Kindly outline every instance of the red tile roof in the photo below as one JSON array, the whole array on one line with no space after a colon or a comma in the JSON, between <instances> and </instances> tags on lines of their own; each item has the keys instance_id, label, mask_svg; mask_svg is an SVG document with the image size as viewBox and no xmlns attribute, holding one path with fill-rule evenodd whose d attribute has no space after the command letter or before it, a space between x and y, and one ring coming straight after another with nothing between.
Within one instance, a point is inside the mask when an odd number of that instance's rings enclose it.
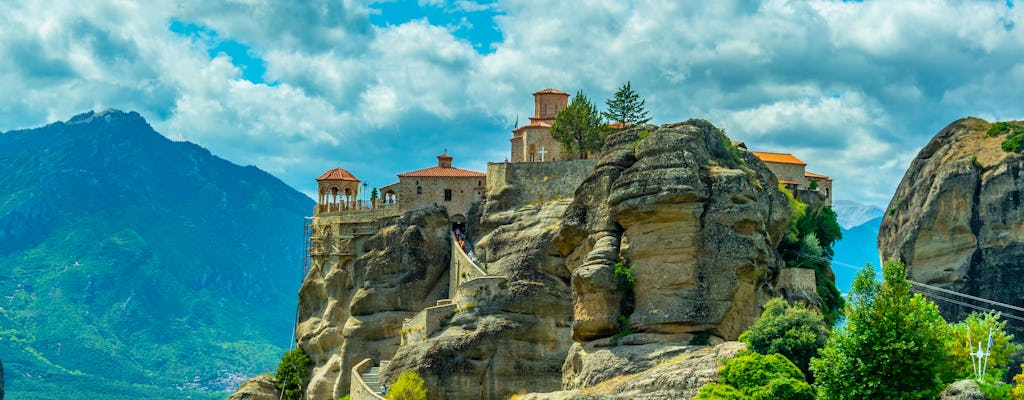
<instances>
[{"instance_id":1,"label":"red tile roof","mask_svg":"<svg viewBox=\"0 0 1024 400\"><path fill-rule=\"evenodd\" d=\"M521 126L513 130L513 132L517 132L523 129L528 128L550 128L552 124L545 121L531 121L531 124ZM553 118L548 119L553 121Z\"/></svg>"},{"instance_id":2,"label":"red tile roof","mask_svg":"<svg viewBox=\"0 0 1024 400\"><path fill-rule=\"evenodd\" d=\"M482 178L487 177L485 173L478 172L454 167L442 167L436 166L432 167L398 174L399 177L454 177L461 178L465 177L470 178Z\"/></svg>"},{"instance_id":3,"label":"red tile roof","mask_svg":"<svg viewBox=\"0 0 1024 400\"><path fill-rule=\"evenodd\" d=\"M336 180L347 181L351 181L360 182L357 178L347 170L340 168L335 168L326 172L316 179L317 181Z\"/></svg>"},{"instance_id":4,"label":"red tile roof","mask_svg":"<svg viewBox=\"0 0 1024 400\"><path fill-rule=\"evenodd\" d=\"M791 154L787 153L751 152L756 156L764 162L771 163L791 164L802 165L806 165L806 163L800 160Z\"/></svg>"},{"instance_id":5,"label":"red tile roof","mask_svg":"<svg viewBox=\"0 0 1024 400\"><path fill-rule=\"evenodd\" d=\"M805 172L805 177L812 178L820 179L831 180L831 178L825 175L818 174L810 172Z\"/></svg>"},{"instance_id":6,"label":"red tile roof","mask_svg":"<svg viewBox=\"0 0 1024 400\"><path fill-rule=\"evenodd\" d=\"M555 94L569 96L569 94L553 88L549 88L533 93L534 95L541 94Z\"/></svg>"}]
</instances>

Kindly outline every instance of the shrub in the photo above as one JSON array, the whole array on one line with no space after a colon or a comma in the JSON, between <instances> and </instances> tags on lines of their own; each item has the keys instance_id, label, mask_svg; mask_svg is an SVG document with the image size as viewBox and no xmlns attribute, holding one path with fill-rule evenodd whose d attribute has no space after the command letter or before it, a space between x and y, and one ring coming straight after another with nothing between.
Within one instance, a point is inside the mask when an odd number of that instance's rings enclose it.
<instances>
[{"instance_id":1,"label":"shrub","mask_svg":"<svg viewBox=\"0 0 1024 400\"><path fill-rule=\"evenodd\" d=\"M814 400L814 391L806 381L792 378L775 378L768 382L768 384L757 389L751 391L751 399L756 400Z\"/></svg>"},{"instance_id":2,"label":"shrub","mask_svg":"<svg viewBox=\"0 0 1024 400\"><path fill-rule=\"evenodd\" d=\"M753 352L746 352L726 362L719 372L721 383L732 386L746 393L767 383L776 378L791 378L803 381L805 376L793 363L780 354L772 354L764 355Z\"/></svg>"},{"instance_id":3,"label":"shrub","mask_svg":"<svg viewBox=\"0 0 1024 400\"><path fill-rule=\"evenodd\" d=\"M427 391L424 387L424 380L414 371L406 371L399 376L392 385L388 387L386 395L386 400L427 400Z\"/></svg>"},{"instance_id":4,"label":"shrub","mask_svg":"<svg viewBox=\"0 0 1024 400\"><path fill-rule=\"evenodd\" d=\"M1024 126L1014 122L995 122L986 133L989 137L1001 135L1006 135L1006 137L1000 146L1004 151L1020 153L1024 142Z\"/></svg>"},{"instance_id":5,"label":"shrub","mask_svg":"<svg viewBox=\"0 0 1024 400\"><path fill-rule=\"evenodd\" d=\"M935 399L943 387L942 372L954 366L946 350L949 331L936 306L918 294L911 295L903 264L896 261L888 261L883 266L884 283L875 282L873 268L869 265L858 274L853 284L848 302L846 326L833 331L819 357L811 360L810 370L814 373L819 400L869 399Z\"/></svg>"},{"instance_id":6,"label":"shrub","mask_svg":"<svg viewBox=\"0 0 1024 400\"><path fill-rule=\"evenodd\" d=\"M747 396L732 386L721 384L711 384L703 385L694 400L747 400L749 396Z\"/></svg>"},{"instance_id":7,"label":"shrub","mask_svg":"<svg viewBox=\"0 0 1024 400\"><path fill-rule=\"evenodd\" d=\"M282 390L285 399L300 399L309 379L311 361L301 348L297 348L284 353L277 369L275 377L278 384L278 388Z\"/></svg>"},{"instance_id":8,"label":"shrub","mask_svg":"<svg viewBox=\"0 0 1024 400\"><path fill-rule=\"evenodd\" d=\"M761 315L747 331L740 335L739 340L745 342L750 350L764 355L776 353L784 356L808 375L810 359L817 354L818 349L824 346L827 339L827 332L821 314L815 311L804 307L791 305L781 298L775 298L770 301Z\"/></svg>"},{"instance_id":9,"label":"shrub","mask_svg":"<svg viewBox=\"0 0 1024 400\"><path fill-rule=\"evenodd\" d=\"M972 313L962 321L949 326L951 330L949 348L950 355L954 361L954 368L949 369L945 381L949 382L974 377L972 360L969 355L971 351L976 349L979 341L986 345L990 330L992 333L992 345L987 366L988 375L995 380L1001 380L1012 355L1021 350L1021 346L1012 342L1014 335L1007 333L1005 329L1006 321L1000 321L1000 313L996 312Z\"/></svg>"}]
</instances>

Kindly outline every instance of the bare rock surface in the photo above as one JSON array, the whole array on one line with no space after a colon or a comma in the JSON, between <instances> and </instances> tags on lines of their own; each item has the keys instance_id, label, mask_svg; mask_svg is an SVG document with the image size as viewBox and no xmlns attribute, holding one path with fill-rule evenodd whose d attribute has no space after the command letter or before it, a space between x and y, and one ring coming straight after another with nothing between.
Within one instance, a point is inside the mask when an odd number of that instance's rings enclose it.
<instances>
[{"instance_id":1,"label":"bare rock surface","mask_svg":"<svg viewBox=\"0 0 1024 400\"><path fill-rule=\"evenodd\" d=\"M232 395L228 397L228 400L279 400L281 396L281 392L276 386L276 381L271 375L258 375L243 383Z\"/></svg>"},{"instance_id":2,"label":"bare rock surface","mask_svg":"<svg viewBox=\"0 0 1024 400\"><path fill-rule=\"evenodd\" d=\"M638 372L615 376L582 389L568 390L549 393L534 393L521 398L525 400L559 400L650 399L693 399L697 394L701 386L718 381L718 368L727 360L736 356L738 352L745 349L745 344L738 342L725 342L713 347L691 346L676 355ZM604 357L613 363L614 356ZM609 363L609 369L616 365Z\"/></svg>"},{"instance_id":3,"label":"bare rock surface","mask_svg":"<svg viewBox=\"0 0 1024 400\"><path fill-rule=\"evenodd\" d=\"M311 382L307 387L306 396L310 399L337 399L350 391L350 369L363 359L388 360L394 355L400 345L400 333L404 319L412 317L423 308L432 306L447 293L450 226L443 207L412 211L387 223L373 236L358 236L341 244L351 255L334 256L320 267L314 267L307 276L299 292L299 323L296 331L299 345L314 363Z\"/></svg>"},{"instance_id":4,"label":"bare rock surface","mask_svg":"<svg viewBox=\"0 0 1024 400\"><path fill-rule=\"evenodd\" d=\"M1024 265L1019 262L1024 253L1024 208L1021 194L1024 189L1024 158L1020 154L1004 152L1000 147L1004 137L987 137L986 132L991 126L988 122L975 118L966 118L954 122L938 133L915 157L895 193L879 229L879 250L883 259L895 258L904 262L911 280L1010 304L1021 304L1024 300L1024 282L1018 278L1024 274ZM940 308L947 319L957 320L967 315L971 309L938 300ZM1008 325L1019 337L1024 331L1024 327L1011 321Z\"/></svg>"},{"instance_id":5,"label":"bare rock surface","mask_svg":"<svg viewBox=\"0 0 1024 400\"><path fill-rule=\"evenodd\" d=\"M571 344L570 329L572 318L571 291L568 284L569 275L563 259L551 244L569 200L553 200L526 204L506 197L515 195L516 190L506 190L489 196L483 208L470 213L470 238L478 238L473 249L488 274L508 276L508 283L502 295L490 303L476 304L471 308L456 313L444 330L425 341L401 347L383 377L383 381L393 381L402 371L415 370L424 378L432 399L503 399L524 391L556 391L561 385L561 368Z\"/></svg>"},{"instance_id":6,"label":"bare rock surface","mask_svg":"<svg viewBox=\"0 0 1024 400\"><path fill-rule=\"evenodd\" d=\"M951 383L940 395L940 400L986 400L989 398L982 393L981 392L979 386L973 379L969 379Z\"/></svg>"}]
</instances>

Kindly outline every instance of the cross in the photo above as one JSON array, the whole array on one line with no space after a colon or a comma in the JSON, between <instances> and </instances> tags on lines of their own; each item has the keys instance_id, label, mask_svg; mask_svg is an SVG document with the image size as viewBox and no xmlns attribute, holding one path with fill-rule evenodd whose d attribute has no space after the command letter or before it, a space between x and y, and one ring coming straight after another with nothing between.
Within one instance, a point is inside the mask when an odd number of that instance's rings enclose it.
<instances>
[{"instance_id":1,"label":"cross","mask_svg":"<svg viewBox=\"0 0 1024 400\"><path fill-rule=\"evenodd\" d=\"M547 152L544 147L543 145L538 153L540 154L541 158L541 162L545 161L545 155Z\"/></svg>"}]
</instances>

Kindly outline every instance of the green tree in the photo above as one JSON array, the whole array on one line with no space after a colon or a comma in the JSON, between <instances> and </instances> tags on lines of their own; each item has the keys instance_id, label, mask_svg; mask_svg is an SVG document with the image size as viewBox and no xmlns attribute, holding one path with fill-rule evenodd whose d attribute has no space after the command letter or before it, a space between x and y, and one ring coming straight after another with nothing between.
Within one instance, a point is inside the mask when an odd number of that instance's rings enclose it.
<instances>
[{"instance_id":1,"label":"green tree","mask_svg":"<svg viewBox=\"0 0 1024 400\"><path fill-rule=\"evenodd\" d=\"M424 387L424 380L414 371L406 371L400 375L388 389L386 395L386 400L427 400L427 391Z\"/></svg>"},{"instance_id":2,"label":"green tree","mask_svg":"<svg viewBox=\"0 0 1024 400\"><path fill-rule=\"evenodd\" d=\"M832 245L842 237L835 212L829 207L818 209L811 209L792 194L783 184L779 184L779 190L783 192L789 201L791 213L791 221L778 249L788 267L815 269L816 290L822 301L822 314L827 326L831 327L842 315L845 301L835 286L834 276L830 266L833 253Z\"/></svg>"},{"instance_id":3,"label":"green tree","mask_svg":"<svg viewBox=\"0 0 1024 400\"><path fill-rule=\"evenodd\" d=\"M800 306L790 305L782 298L776 298L769 301L762 314L747 331L740 335L739 340L745 342L750 350L762 354L781 354L791 361L806 374L810 374L809 367L810 359L817 354L818 349L824 346L828 336L822 316L816 311Z\"/></svg>"},{"instance_id":4,"label":"green tree","mask_svg":"<svg viewBox=\"0 0 1024 400\"><path fill-rule=\"evenodd\" d=\"M720 384L712 384L703 386L695 399L706 400L743 399L762 400L813 400L813 390L804 379L803 373L791 362L780 354L761 355L755 352L744 352L726 362L719 372Z\"/></svg>"},{"instance_id":5,"label":"green tree","mask_svg":"<svg viewBox=\"0 0 1024 400\"><path fill-rule=\"evenodd\" d=\"M1006 320L1000 320L1000 312L988 312L986 313L972 313L962 321L950 325L951 333L950 338L949 351L952 358L956 363L956 367L948 370L949 374L944 380L948 382L973 377L973 366L969 354L972 350L976 350L979 341L986 346L990 331L992 334L992 346L990 350L991 355L988 359L987 374L996 380L1001 380L1006 371L1011 355L1021 350L1021 346L1013 342L1014 336L1005 331ZM966 343L969 339L971 344Z\"/></svg>"},{"instance_id":6,"label":"green tree","mask_svg":"<svg viewBox=\"0 0 1024 400\"><path fill-rule=\"evenodd\" d=\"M578 91L569 105L558 113L550 131L552 137L561 143L566 153L577 153L580 160L584 158L587 152L595 152L600 150L604 143L604 139L607 134L607 127L597 109L582 92Z\"/></svg>"},{"instance_id":7,"label":"green tree","mask_svg":"<svg viewBox=\"0 0 1024 400\"><path fill-rule=\"evenodd\" d=\"M378 189L375 187L371 189L370 198L371 204L375 204L379 196Z\"/></svg>"},{"instance_id":8,"label":"green tree","mask_svg":"<svg viewBox=\"0 0 1024 400\"><path fill-rule=\"evenodd\" d=\"M640 125L645 124L650 121L645 108L645 100L639 98L639 95L632 89L629 80L614 95L612 98L606 100L607 111L601 114L609 121L619 123L621 128L631 125Z\"/></svg>"},{"instance_id":9,"label":"green tree","mask_svg":"<svg viewBox=\"0 0 1024 400\"><path fill-rule=\"evenodd\" d=\"M284 353L277 368L275 378L286 399L300 399L305 387L308 383L311 361L301 348L297 348Z\"/></svg>"},{"instance_id":10,"label":"green tree","mask_svg":"<svg viewBox=\"0 0 1024 400\"><path fill-rule=\"evenodd\" d=\"M819 357L812 359L810 369L814 372L819 399L827 400L850 399L934 399L943 387L942 372L955 366L946 349L949 330L935 305L919 294L912 295L903 264L896 261L887 261L883 266L884 282L880 283L874 280L874 270L869 264L857 276L853 284L846 312L847 317L846 326L833 331Z\"/></svg>"}]
</instances>

